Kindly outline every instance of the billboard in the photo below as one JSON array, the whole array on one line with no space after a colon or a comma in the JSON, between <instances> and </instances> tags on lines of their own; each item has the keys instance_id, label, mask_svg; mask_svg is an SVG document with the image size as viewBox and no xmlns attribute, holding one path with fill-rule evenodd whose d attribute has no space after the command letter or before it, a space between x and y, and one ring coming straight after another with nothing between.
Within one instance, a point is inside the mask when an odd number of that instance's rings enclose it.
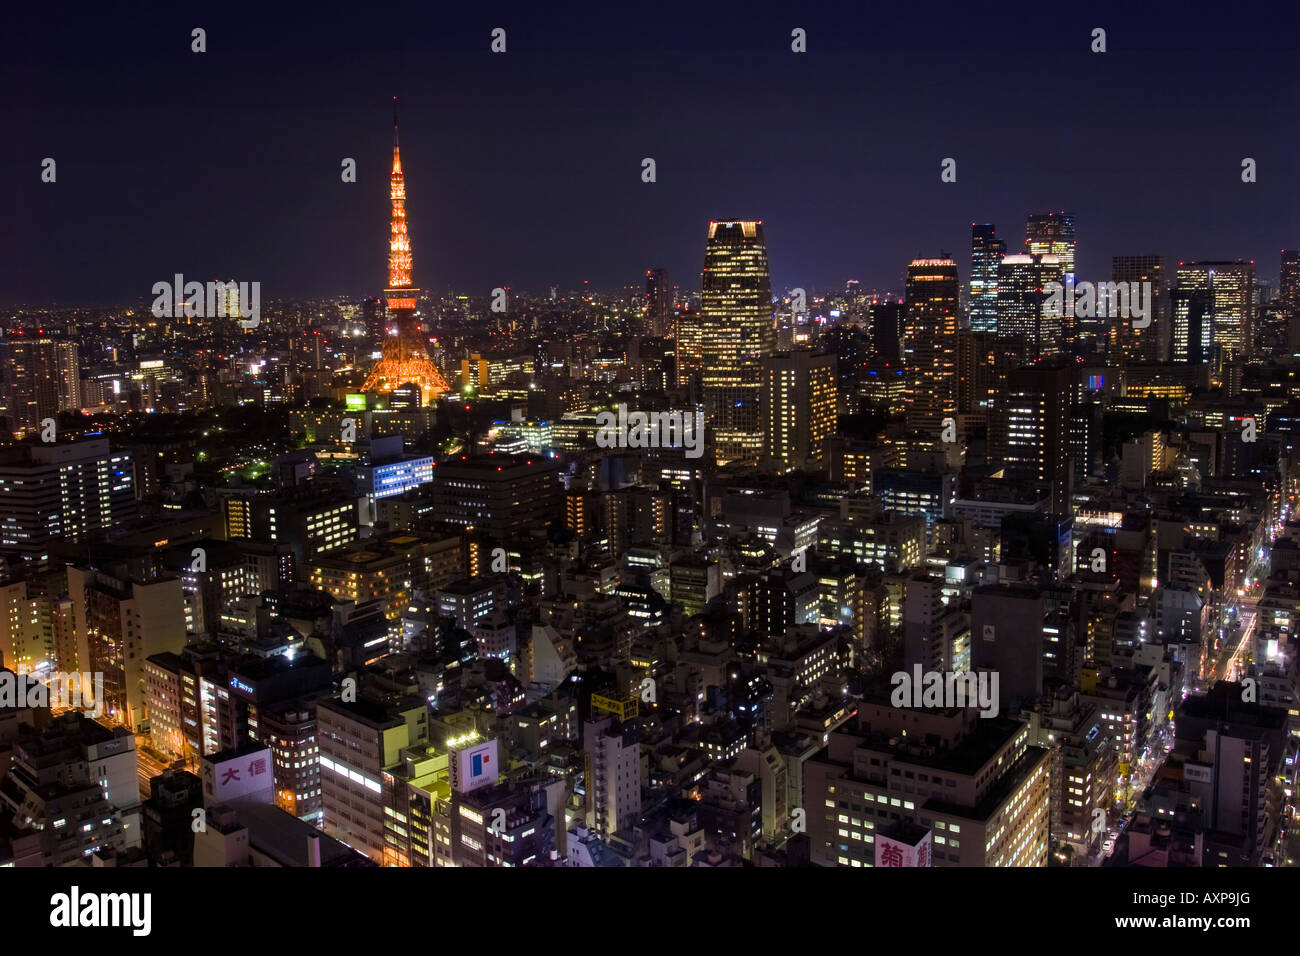
<instances>
[{"instance_id":1,"label":"billboard","mask_svg":"<svg viewBox=\"0 0 1300 956\"><path fill-rule=\"evenodd\" d=\"M878 832L874 841L875 855L874 866L879 867L931 867L931 852L932 834L927 829L922 837L914 843L884 835Z\"/></svg>"},{"instance_id":2,"label":"billboard","mask_svg":"<svg viewBox=\"0 0 1300 956\"><path fill-rule=\"evenodd\" d=\"M454 790L458 793L467 793L482 787L494 785L497 781L499 774L499 766L497 740L493 739L471 744L455 751L453 765L455 772L452 782Z\"/></svg>"},{"instance_id":3,"label":"billboard","mask_svg":"<svg viewBox=\"0 0 1300 956\"><path fill-rule=\"evenodd\" d=\"M234 754L227 752L204 758L202 768L204 803L205 808L232 801L243 801L274 804L273 763L270 748L262 748L244 753Z\"/></svg>"}]
</instances>

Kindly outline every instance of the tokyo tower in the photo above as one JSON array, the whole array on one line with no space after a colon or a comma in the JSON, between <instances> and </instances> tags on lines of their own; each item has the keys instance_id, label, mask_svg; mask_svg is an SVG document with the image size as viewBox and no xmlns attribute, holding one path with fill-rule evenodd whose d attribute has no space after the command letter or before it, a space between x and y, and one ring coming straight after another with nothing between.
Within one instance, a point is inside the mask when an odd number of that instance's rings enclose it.
<instances>
[{"instance_id":1,"label":"tokyo tower","mask_svg":"<svg viewBox=\"0 0 1300 956\"><path fill-rule=\"evenodd\" d=\"M392 207L389 258L389 279L385 297L390 315L382 347L382 356L373 366L362 387L363 392L388 392L403 385L414 384L420 387L423 404L428 404L449 390L446 380L430 358L422 336L422 326L416 316L416 298L419 290L412 285L412 254L406 218L406 201L404 180L399 151L396 96L394 99L394 144L390 191Z\"/></svg>"}]
</instances>

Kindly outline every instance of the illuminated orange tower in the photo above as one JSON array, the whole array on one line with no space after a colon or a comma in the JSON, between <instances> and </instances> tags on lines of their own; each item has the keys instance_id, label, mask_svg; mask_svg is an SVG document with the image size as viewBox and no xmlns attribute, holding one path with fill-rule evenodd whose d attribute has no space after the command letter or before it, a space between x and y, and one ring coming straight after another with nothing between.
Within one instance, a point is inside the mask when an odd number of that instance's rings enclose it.
<instances>
[{"instance_id":1,"label":"illuminated orange tower","mask_svg":"<svg viewBox=\"0 0 1300 956\"><path fill-rule=\"evenodd\" d=\"M422 327L416 315L417 288L412 286L412 254L406 218L406 194L399 147L396 97L394 97L394 142L390 192L392 206L389 260L389 279L385 297L390 315L382 348L382 357L375 363L362 387L363 391L390 391L407 383L420 386L424 403L428 403L449 390L446 381L429 356L422 337Z\"/></svg>"}]
</instances>

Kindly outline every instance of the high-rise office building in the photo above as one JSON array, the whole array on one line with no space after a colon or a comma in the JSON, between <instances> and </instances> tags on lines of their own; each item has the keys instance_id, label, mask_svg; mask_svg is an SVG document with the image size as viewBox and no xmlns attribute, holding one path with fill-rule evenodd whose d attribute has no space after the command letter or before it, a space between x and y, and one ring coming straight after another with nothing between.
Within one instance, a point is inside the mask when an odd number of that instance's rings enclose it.
<instances>
[{"instance_id":1,"label":"high-rise office building","mask_svg":"<svg viewBox=\"0 0 1300 956\"><path fill-rule=\"evenodd\" d=\"M106 437L54 444L12 446L0 451L0 553L7 553L28 564L43 565L49 560L50 543L56 537L76 542L127 518L135 510L132 458L128 452L113 452Z\"/></svg>"},{"instance_id":2,"label":"high-rise office building","mask_svg":"<svg viewBox=\"0 0 1300 956\"><path fill-rule=\"evenodd\" d=\"M1162 257L1154 255L1113 256L1111 282L1128 284L1130 302L1135 288L1140 288L1146 283L1150 283L1151 295L1148 307L1150 324L1144 327L1136 327L1133 316L1112 315L1105 320L1108 327L1106 333L1111 358L1131 362L1147 362L1164 361L1168 353L1168 338L1169 326L1165 311L1167 307L1164 288L1165 276Z\"/></svg>"},{"instance_id":3,"label":"high-rise office building","mask_svg":"<svg viewBox=\"0 0 1300 956\"><path fill-rule=\"evenodd\" d=\"M1234 262L1181 262L1176 272L1176 290L1183 295L1175 297L1175 302L1188 300L1187 292L1205 291L1208 295L1209 338L1212 344L1238 358L1248 357L1254 352L1256 277L1256 269L1253 261L1238 260ZM1175 319L1175 335L1179 334Z\"/></svg>"},{"instance_id":4,"label":"high-rise office building","mask_svg":"<svg viewBox=\"0 0 1300 956\"><path fill-rule=\"evenodd\" d=\"M1176 286L1171 290L1169 358L1173 363L1204 364L1209 361L1213 343L1212 307L1210 290L1205 288L1187 288Z\"/></svg>"},{"instance_id":5,"label":"high-rise office building","mask_svg":"<svg viewBox=\"0 0 1300 956\"><path fill-rule=\"evenodd\" d=\"M1281 251L1279 294L1283 309L1283 319L1286 324L1286 342L1291 352L1300 351L1300 250L1285 250Z\"/></svg>"},{"instance_id":6,"label":"high-rise office building","mask_svg":"<svg viewBox=\"0 0 1300 956\"><path fill-rule=\"evenodd\" d=\"M386 701L364 697L352 702L335 699L318 702L316 714L325 831L378 863L393 863L386 855L385 781L402 762L401 751L431 742L427 703L417 697L395 697Z\"/></svg>"},{"instance_id":7,"label":"high-rise office building","mask_svg":"<svg viewBox=\"0 0 1300 956\"><path fill-rule=\"evenodd\" d=\"M271 540L288 544L292 550L294 567L301 569L321 553L343 547L352 542L359 534L359 510L356 496L327 483L317 487L311 485L271 491L257 488L224 489L218 498L225 538L229 540L244 539Z\"/></svg>"},{"instance_id":8,"label":"high-rise office building","mask_svg":"<svg viewBox=\"0 0 1300 956\"><path fill-rule=\"evenodd\" d=\"M674 377L676 388L686 388L697 387L703 364L702 347L703 315L700 310L683 306L674 310L672 321L672 332L674 343Z\"/></svg>"},{"instance_id":9,"label":"high-rise office building","mask_svg":"<svg viewBox=\"0 0 1300 956\"><path fill-rule=\"evenodd\" d=\"M1072 406L1078 400L1079 380L1078 366L1071 362L1052 365L1042 364L1010 370L999 392L990 425L990 450L994 465L1002 467L1005 478L1050 483L1052 492L1051 505L1053 515L1070 514L1073 476L1070 436Z\"/></svg>"},{"instance_id":10,"label":"high-rise office building","mask_svg":"<svg viewBox=\"0 0 1300 956\"><path fill-rule=\"evenodd\" d=\"M1048 282L1060 282L1061 264L1054 255L1006 255L999 265L997 330L998 350L1016 363L1027 363L1038 358L1060 354L1063 350L1063 326L1065 309L1055 310L1048 306Z\"/></svg>"},{"instance_id":11,"label":"high-rise office building","mask_svg":"<svg viewBox=\"0 0 1300 956\"><path fill-rule=\"evenodd\" d=\"M10 355L8 416L10 429L28 431L39 429L42 420L56 417L60 411L80 409L78 345L75 341L45 337L16 336L9 341Z\"/></svg>"},{"instance_id":12,"label":"high-rise office building","mask_svg":"<svg viewBox=\"0 0 1300 956\"><path fill-rule=\"evenodd\" d=\"M1039 588L1025 585L998 584L976 587L971 594L970 623L972 636L970 665L973 670L994 672L1000 674L999 691L1004 703L1017 699L1033 699L1042 694L1051 646L1044 638L1044 622L1050 608L1049 602Z\"/></svg>"},{"instance_id":13,"label":"high-rise office building","mask_svg":"<svg viewBox=\"0 0 1300 956\"><path fill-rule=\"evenodd\" d=\"M1284 305L1292 314L1300 310L1300 250L1282 250L1280 258L1280 275L1279 294Z\"/></svg>"},{"instance_id":14,"label":"high-rise office building","mask_svg":"<svg viewBox=\"0 0 1300 956\"><path fill-rule=\"evenodd\" d=\"M968 414L986 412L992 407L996 392L997 379L996 348L996 335L994 331L979 331L972 329L959 332L957 340L958 397L957 405L959 413Z\"/></svg>"},{"instance_id":15,"label":"high-rise office building","mask_svg":"<svg viewBox=\"0 0 1300 956\"><path fill-rule=\"evenodd\" d=\"M1050 758L1045 750L1030 745L1029 724L1002 716L983 720L973 708L898 708L872 696L859 702L857 717L827 733L827 744L804 763L804 804L812 808L807 815L811 859L818 866L860 867L878 865L878 841L891 842L884 830L908 822L930 832L929 866L1044 867L1048 865Z\"/></svg>"},{"instance_id":16,"label":"high-rise office building","mask_svg":"<svg viewBox=\"0 0 1300 956\"><path fill-rule=\"evenodd\" d=\"M818 468L824 460L826 439L835 432L837 407L837 364L835 354L796 350L764 359L762 365L762 424L764 436L763 467L780 472L806 467Z\"/></svg>"},{"instance_id":17,"label":"high-rise office building","mask_svg":"<svg viewBox=\"0 0 1300 956\"><path fill-rule=\"evenodd\" d=\"M907 371L906 421L908 429L924 431L938 437L945 418L955 417L957 407L956 354L958 323L958 277L956 265L950 258L914 260L908 265L903 344L903 363Z\"/></svg>"},{"instance_id":18,"label":"high-rise office building","mask_svg":"<svg viewBox=\"0 0 1300 956\"><path fill-rule=\"evenodd\" d=\"M757 461L762 451L762 429L759 408L761 361L775 352L774 315L762 221L710 221L702 281L702 313L701 342L703 395L718 461Z\"/></svg>"},{"instance_id":19,"label":"high-rise office building","mask_svg":"<svg viewBox=\"0 0 1300 956\"><path fill-rule=\"evenodd\" d=\"M1026 226L1026 252L1030 255L1052 255L1059 260L1062 276L1075 277L1076 248L1075 221L1073 214L1064 212L1050 212L1042 214L1028 214Z\"/></svg>"},{"instance_id":20,"label":"high-rise office building","mask_svg":"<svg viewBox=\"0 0 1300 956\"><path fill-rule=\"evenodd\" d=\"M667 270L662 268L646 270L646 322L650 336L663 337L669 333L673 315L673 293L670 284Z\"/></svg>"},{"instance_id":21,"label":"high-rise office building","mask_svg":"<svg viewBox=\"0 0 1300 956\"><path fill-rule=\"evenodd\" d=\"M979 332L995 332L997 328L998 284L998 268L1006 252L1005 240L997 238L994 224L972 224L972 265L969 284L969 301L970 329Z\"/></svg>"},{"instance_id":22,"label":"high-rise office building","mask_svg":"<svg viewBox=\"0 0 1300 956\"><path fill-rule=\"evenodd\" d=\"M1063 286L1075 282L1076 244L1074 215L1066 212L1051 212L1040 214L1028 214L1026 225L1025 251L1028 255L1040 257L1043 283L1056 282ZM1081 338L1095 339L1097 335L1096 320L1091 318L1080 320L1068 309L1059 318L1061 347L1072 351Z\"/></svg>"},{"instance_id":23,"label":"high-rise office building","mask_svg":"<svg viewBox=\"0 0 1300 956\"><path fill-rule=\"evenodd\" d=\"M149 676L147 657L167 652L178 653L186 644L185 603L180 578L162 578L147 582L122 580L91 568L69 566L67 571L77 649L78 670L103 676L104 710L115 721L140 730L148 717Z\"/></svg>"},{"instance_id":24,"label":"high-rise office building","mask_svg":"<svg viewBox=\"0 0 1300 956\"><path fill-rule=\"evenodd\" d=\"M367 337L379 342L385 334L386 322L386 308L383 298L376 296L364 298L362 306L363 325Z\"/></svg>"},{"instance_id":25,"label":"high-rise office building","mask_svg":"<svg viewBox=\"0 0 1300 956\"><path fill-rule=\"evenodd\" d=\"M871 341L875 356L879 362L898 364L902 362L902 355L904 328L904 304L900 301L892 300L873 301L869 309L869 322L871 330Z\"/></svg>"},{"instance_id":26,"label":"high-rise office building","mask_svg":"<svg viewBox=\"0 0 1300 956\"><path fill-rule=\"evenodd\" d=\"M438 466L432 493L435 514L444 521L480 531L498 540L544 528L549 521L554 520L563 492L555 460L524 455L493 455L443 463Z\"/></svg>"}]
</instances>

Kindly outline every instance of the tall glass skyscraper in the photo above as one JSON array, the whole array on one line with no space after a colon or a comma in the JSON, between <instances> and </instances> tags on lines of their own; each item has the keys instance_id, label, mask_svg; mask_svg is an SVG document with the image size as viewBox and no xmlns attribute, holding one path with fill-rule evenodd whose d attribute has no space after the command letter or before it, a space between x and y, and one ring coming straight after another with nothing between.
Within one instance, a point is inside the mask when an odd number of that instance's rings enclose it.
<instances>
[{"instance_id":1,"label":"tall glass skyscraper","mask_svg":"<svg viewBox=\"0 0 1300 956\"><path fill-rule=\"evenodd\" d=\"M914 259L908 266L906 284L903 349L903 363L907 372L906 427L939 436L944 418L955 417L957 408L957 349L959 280L955 261L944 259Z\"/></svg>"},{"instance_id":2,"label":"tall glass skyscraper","mask_svg":"<svg viewBox=\"0 0 1300 956\"><path fill-rule=\"evenodd\" d=\"M997 238L994 224L972 224L972 264L969 286L969 309L971 330L979 332L995 332L997 327L997 306L998 268L1006 252L1005 240Z\"/></svg>"},{"instance_id":3,"label":"tall glass skyscraper","mask_svg":"<svg viewBox=\"0 0 1300 956\"><path fill-rule=\"evenodd\" d=\"M774 314L762 221L727 220L710 222L702 278L702 316L701 339L703 396L718 461L758 461L763 444L760 403L762 360L775 352Z\"/></svg>"},{"instance_id":4,"label":"tall glass skyscraper","mask_svg":"<svg viewBox=\"0 0 1300 956\"><path fill-rule=\"evenodd\" d=\"M1026 226L1026 252L1031 255L1052 255L1059 259L1064 276L1074 277L1076 244L1075 227L1075 218L1073 214L1062 211L1028 215Z\"/></svg>"},{"instance_id":5,"label":"tall glass skyscraper","mask_svg":"<svg viewBox=\"0 0 1300 956\"><path fill-rule=\"evenodd\" d=\"M1207 288L1197 288L1179 285L1171 291L1170 361L1181 364L1204 364L1210 360L1213 342L1211 294Z\"/></svg>"},{"instance_id":6,"label":"tall glass skyscraper","mask_svg":"<svg viewBox=\"0 0 1300 956\"><path fill-rule=\"evenodd\" d=\"M1185 301L1190 293L1200 290L1208 293L1209 326L1207 330L1211 343L1239 358L1249 357L1253 350L1255 317L1256 269L1253 261L1238 260L1234 262L1181 262L1176 272L1177 302ZM1175 336L1179 335L1179 315L1175 315Z\"/></svg>"},{"instance_id":7,"label":"tall glass skyscraper","mask_svg":"<svg viewBox=\"0 0 1300 956\"><path fill-rule=\"evenodd\" d=\"M10 339L8 415L10 429L37 430L44 419L57 417L58 412L81 408L78 345L74 340L16 335Z\"/></svg>"},{"instance_id":8,"label":"tall glass skyscraper","mask_svg":"<svg viewBox=\"0 0 1300 956\"><path fill-rule=\"evenodd\" d=\"M646 270L646 326L650 336L661 337L667 335L671 324L673 309L673 296L669 281L667 270L662 268Z\"/></svg>"},{"instance_id":9,"label":"tall glass skyscraper","mask_svg":"<svg viewBox=\"0 0 1300 956\"><path fill-rule=\"evenodd\" d=\"M1045 264L1050 256L1057 264L1056 273L1049 275L1044 269L1043 282L1057 282L1063 287L1075 283L1076 243L1074 214L1062 211L1028 215L1026 226L1026 254L1040 258ZM1072 311L1066 310L1059 318L1060 323L1061 345L1068 350L1073 350L1080 335L1080 322ZM1094 318L1084 320L1088 325L1083 331L1085 335L1095 339L1100 331Z\"/></svg>"},{"instance_id":10,"label":"tall glass skyscraper","mask_svg":"<svg viewBox=\"0 0 1300 956\"><path fill-rule=\"evenodd\" d=\"M797 349L770 357L763 362L762 416L765 439L762 467L781 473L804 467L816 467L824 461L826 440L835 432L837 407L837 364L835 354L827 352L819 353L809 349Z\"/></svg>"},{"instance_id":11,"label":"tall glass skyscraper","mask_svg":"<svg viewBox=\"0 0 1300 956\"><path fill-rule=\"evenodd\" d=\"M1028 363L1038 358L1059 354L1062 350L1064 309L1054 312L1046 306L1048 282L1059 281L1062 265L1054 255L1008 255L1003 258L999 268L998 292L997 339L999 351L1020 363Z\"/></svg>"},{"instance_id":12,"label":"tall glass skyscraper","mask_svg":"<svg viewBox=\"0 0 1300 956\"><path fill-rule=\"evenodd\" d=\"M1165 316L1164 266L1162 257L1155 255L1113 256L1111 280L1116 283L1128 283L1130 289L1148 282L1151 287L1149 325L1143 328L1135 327L1133 319L1112 316L1105 320L1111 360L1135 361L1166 361L1168 352L1168 322Z\"/></svg>"},{"instance_id":13,"label":"tall glass skyscraper","mask_svg":"<svg viewBox=\"0 0 1300 956\"><path fill-rule=\"evenodd\" d=\"M1280 260L1280 277L1279 294L1288 315L1294 318L1300 317L1300 250L1282 250Z\"/></svg>"},{"instance_id":14,"label":"tall glass skyscraper","mask_svg":"<svg viewBox=\"0 0 1300 956\"><path fill-rule=\"evenodd\" d=\"M1282 249L1280 258L1279 295L1282 309L1283 339L1287 351L1293 355L1300 351L1300 250L1294 249L1290 250Z\"/></svg>"},{"instance_id":15,"label":"tall glass skyscraper","mask_svg":"<svg viewBox=\"0 0 1300 956\"><path fill-rule=\"evenodd\" d=\"M1019 481L1048 483L1052 489L1051 514L1070 515L1073 474L1070 452L1071 410L1078 397L1078 368L1069 359L1058 359L1054 362L1010 370L1000 390L996 408L990 422L990 441L994 458L1002 467L1005 477Z\"/></svg>"}]
</instances>

